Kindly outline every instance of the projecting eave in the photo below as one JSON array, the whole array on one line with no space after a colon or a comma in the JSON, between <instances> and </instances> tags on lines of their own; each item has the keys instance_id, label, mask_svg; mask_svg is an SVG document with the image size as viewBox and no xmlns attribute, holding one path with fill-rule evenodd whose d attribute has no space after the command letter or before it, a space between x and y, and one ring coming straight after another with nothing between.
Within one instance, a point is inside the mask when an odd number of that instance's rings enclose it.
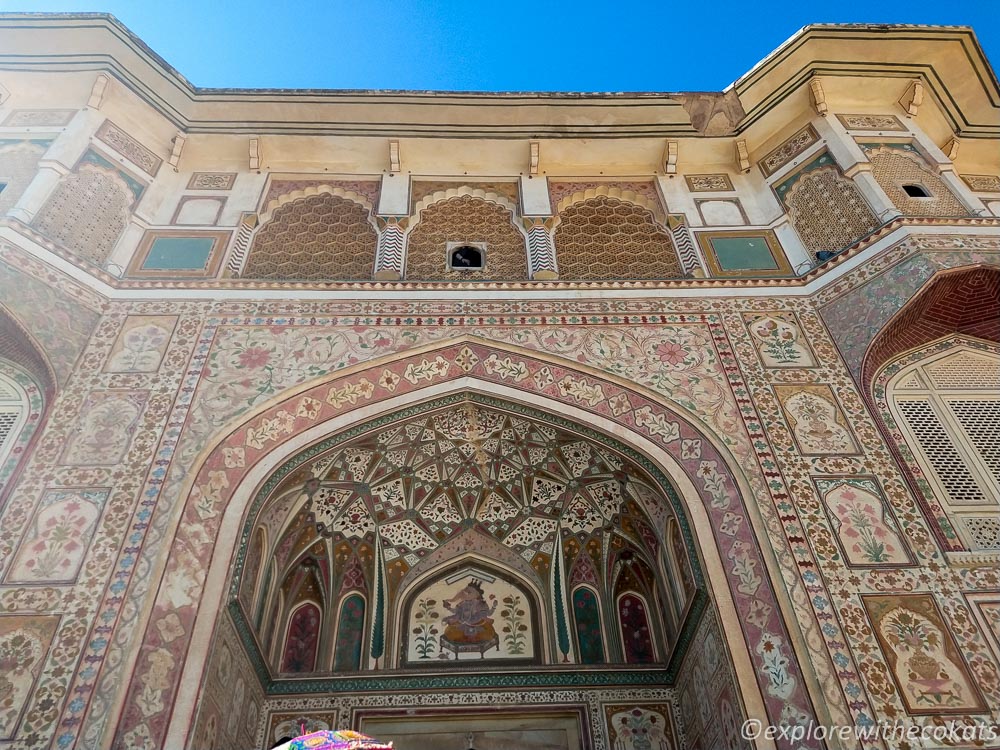
<instances>
[{"instance_id":1,"label":"projecting eave","mask_svg":"<svg viewBox=\"0 0 1000 750\"><path fill-rule=\"evenodd\" d=\"M9 14L0 14L0 70L53 74L109 73L179 129L187 133L204 133L476 138L610 138L738 136L787 100L801 94L802 88L813 75L844 82L843 90L857 99L858 81L870 81L872 106L881 107L911 80L920 80L956 134L963 137L994 137L1000 134L1000 95L995 77L971 29L964 27L886 26L807 26L726 90L718 93L619 93L469 92L197 88L112 16L101 14ZM835 82L829 89L835 97L839 91Z\"/></svg>"}]
</instances>

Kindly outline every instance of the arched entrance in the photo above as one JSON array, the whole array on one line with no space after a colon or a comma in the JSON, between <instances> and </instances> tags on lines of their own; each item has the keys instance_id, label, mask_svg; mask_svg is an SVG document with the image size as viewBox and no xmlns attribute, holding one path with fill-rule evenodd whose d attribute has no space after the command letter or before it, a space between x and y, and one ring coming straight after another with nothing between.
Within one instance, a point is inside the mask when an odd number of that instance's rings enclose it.
<instances>
[{"instance_id":1,"label":"arched entrance","mask_svg":"<svg viewBox=\"0 0 1000 750\"><path fill-rule=\"evenodd\" d=\"M330 435L343 435L361 423L450 392L488 391L514 404L527 402L617 437L675 485L686 506L684 511L700 540L696 546L693 534L682 535L688 553L700 558L722 617L724 641L730 646L737 674L734 718L742 698L748 714L776 724L813 714L771 582L748 521L737 478L728 471L726 459L703 433L640 391L517 351L505 350L475 341L460 341L321 383L289 397L243 423L208 454L196 478L145 639L131 691L137 698L149 684L149 668L160 664L161 697L180 682L182 664L185 685L200 679L210 656L207 645L218 618L230 565L242 566L251 539L244 532L249 503L255 492L287 459ZM258 701L245 701L251 713L261 711L264 689L277 689L267 699L276 707L296 690L309 695L324 688L306 679L278 689L267 672L249 662L246 673L260 680ZM194 718L195 691L175 692L170 737L182 743ZM181 566L204 552L204 538L217 541L201 601ZM588 731L605 731L598 719L605 707L626 709L623 694L606 691L589 699L586 709ZM370 690L384 701L385 685L361 676L343 684L352 691ZM648 696L667 706L672 696L663 676L651 679ZM438 688L468 687L469 674L440 676ZM483 683L475 683L481 700L515 700ZM663 547L668 518L651 516L658 544ZM119 736L126 735L136 701L131 700ZM349 710L339 708L338 722L356 720ZM191 633L191 638L173 646L178 632ZM244 698L258 689L244 680Z\"/></svg>"}]
</instances>

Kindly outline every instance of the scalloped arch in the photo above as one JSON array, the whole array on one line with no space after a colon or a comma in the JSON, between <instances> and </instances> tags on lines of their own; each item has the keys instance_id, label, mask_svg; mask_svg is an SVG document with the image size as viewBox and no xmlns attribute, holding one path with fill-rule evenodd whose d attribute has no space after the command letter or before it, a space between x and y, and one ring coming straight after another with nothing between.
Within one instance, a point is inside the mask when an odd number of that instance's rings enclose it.
<instances>
[{"instance_id":1,"label":"scalloped arch","mask_svg":"<svg viewBox=\"0 0 1000 750\"><path fill-rule=\"evenodd\" d=\"M562 199L557 205L557 212L561 212L575 204L580 203L593 198L602 196L612 198L633 204L649 211L658 224L665 226L666 216L661 206L656 202L631 190L622 190L618 187L613 185L603 185L576 192Z\"/></svg>"},{"instance_id":2,"label":"scalloped arch","mask_svg":"<svg viewBox=\"0 0 1000 750\"><path fill-rule=\"evenodd\" d=\"M374 226L374 222L371 218L373 206L365 197L353 191L344 189L338 186L334 186L324 185L311 186L298 190L283 194L269 202L260 216L260 222L258 226L258 230L271 220L275 211L280 207L301 199L323 194L327 194L354 202L364 207L369 213L369 220Z\"/></svg>"},{"instance_id":3,"label":"scalloped arch","mask_svg":"<svg viewBox=\"0 0 1000 750\"><path fill-rule=\"evenodd\" d=\"M516 224L513 219L517 214L517 207L509 199L494 192L462 185L442 191L437 191L426 196L415 204L413 214L418 220L411 225L411 230L419 221L419 216L424 209L434 204L456 197L473 197L497 204L509 210L512 214L512 223Z\"/></svg>"}]
</instances>

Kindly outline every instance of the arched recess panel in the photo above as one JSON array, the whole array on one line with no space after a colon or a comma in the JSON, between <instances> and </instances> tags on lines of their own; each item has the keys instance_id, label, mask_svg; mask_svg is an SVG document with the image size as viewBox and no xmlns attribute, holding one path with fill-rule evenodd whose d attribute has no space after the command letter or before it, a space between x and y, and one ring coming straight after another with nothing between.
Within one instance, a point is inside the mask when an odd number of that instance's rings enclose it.
<instances>
[{"instance_id":1,"label":"arched recess panel","mask_svg":"<svg viewBox=\"0 0 1000 750\"><path fill-rule=\"evenodd\" d=\"M625 663L640 664L654 663L656 659L653 644L648 607L644 599L640 596L632 592L627 592L618 598L617 606L619 623L624 651Z\"/></svg>"},{"instance_id":2,"label":"arched recess panel","mask_svg":"<svg viewBox=\"0 0 1000 750\"><path fill-rule=\"evenodd\" d=\"M405 277L410 280L443 280L458 281L481 280L509 281L526 280L528 275L526 240L524 234L514 225L512 212L503 205L480 197L467 195L454 197L431 204L420 211L419 220L407 235ZM453 270L448 264L448 243L485 243L485 256L483 270Z\"/></svg>"},{"instance_id":3,"label":"arched recess panel","mask_svg":"<svg viewBox=\"0 0 1000 750\"><path fill-rule=\"evenodd\" d=\"M102 265L112 251L128 224L133 205L141 195L142 187L127 181L119 171L92 164L82 164L78 171L65 176L32 222L33 228L79 257L97 265Z\"/></svg>"},{"instance_id":4,"label":"arched recess panel","mask_svg":"<svg viewBox=\"0 0 1000 750\"><path fill-rule=\"evenodd\" d=\"M595 196L561 209L554 239L560 277L567 280L636 279L664 279L682 277L684 272L670 234L656 222L652 213L644 207L608 196Z\"/></svg>"},{"instance_id":5,"label":"arched recess panel","mask_svg":"<svg viewBox=\"0 0 1000 750\"><path fill-rule=\"evenodd\" d=\"M284 673L306 673L315 671L318 654L320 631L322 619L319 607L311 602L305 602L297 607L291 614L286 631L281 660L280 671Z\"/></svg>"},{"instance_id":6,"label":"arched recess panel","mask_svg":"<svg viewBox=\"0 0 1000 750\"><path fill-rule=\"evenodd\" d=\"M785 206L792 224L803 243L810 252L837 251L852 244L873 231L880 225L880 221L853 181L842 174L828 153L826 152L774 187Z\"/></svg>"},{"instance_id":7,"label":"arched recess panel","mask_svg":"<svg viewBox=\"0 0 1000 750\"><path fill-rule=\"evenodd\" d=\"M334 671L358 671L361 666L366 607L364 598L359 594L353 594L343 599L339 612L333 666Z\"/></svg>"},{"instance_id":8,"label":"arched recess panel","mask_svg":"<svg viewBox=\"0 0 1000 750\"><path fill-rule=\"evenodd\" d=\"M241 276L248 279L301 280L367 280L373 277L377 238L376 230L369 220L369 209L351 199L325 192L296 199L275 208L270 218L256 233Z\"/></svg>"},{"instance_id":9,"label":"arched recess panel","mask_svg":"<svg viewBox=\"0 0 1000 750\"><path fill-rule=\"evenodd\" d=\"M598 594L588 587L579 587L573 592L572 601L572 608L575 627L577 651L579 655L579 662L583 664L601 664L605 662L605 656Z\"/></svg>"}]
</instances>

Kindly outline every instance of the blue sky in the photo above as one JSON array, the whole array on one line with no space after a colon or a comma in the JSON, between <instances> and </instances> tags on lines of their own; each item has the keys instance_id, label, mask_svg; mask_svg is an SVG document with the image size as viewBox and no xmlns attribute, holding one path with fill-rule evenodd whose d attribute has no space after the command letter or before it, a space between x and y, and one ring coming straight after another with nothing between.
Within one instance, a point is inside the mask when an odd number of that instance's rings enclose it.
<instances>
[{"instance_id":1,"label":"blue sky","mask_svg":"<svg viewBox=\"0 0 1000 750\"><path fill-rule=\"evenodd\" d=\"M973 26L995 69L1000 63L1000 0L970 0L857 3L844 0L806 4L757 0L732 5L708 0L615 2L527 0L408 0L298 1L146 0L114 1L0 0L0 10L53 11L111 12L195 85L207 87L349 88L570 91L674 91L721 90L807 23L825 22L952 24Z\"/></svg>"}]
</instances>

